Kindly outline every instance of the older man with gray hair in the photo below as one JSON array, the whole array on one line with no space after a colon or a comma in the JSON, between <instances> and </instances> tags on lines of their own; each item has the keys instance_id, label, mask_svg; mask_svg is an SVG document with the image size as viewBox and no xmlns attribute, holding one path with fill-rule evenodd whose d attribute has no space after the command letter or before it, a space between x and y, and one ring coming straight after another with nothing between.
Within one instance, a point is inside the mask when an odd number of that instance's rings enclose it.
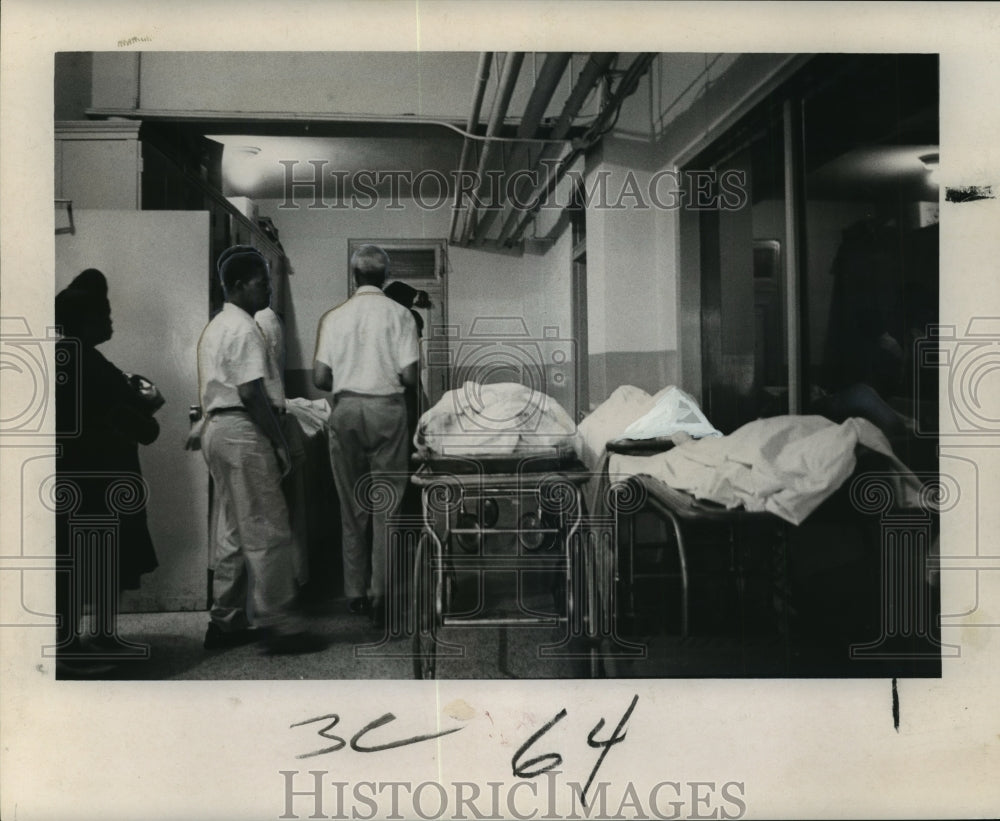
<instances>
[{"instance_id":1,"label":"older man with gray hair","mask_svg":"<svg viewBox=\"0 0 1000 821\"><path fill-rule=\"evenodd\" d=\"M391 261L383 249L367 244L353 253L350 265L358 289L349 300L326 313L319 322L312 380L317 388L334 394L329 433L332 471L340 501L343 535L344 585L352 613L371 613L377 626L384 620L388 547L386 520L393 510L382 510L372 517L372 507L361 484L368 477L389 483L396 505L405 491L408 451L405 388L416 384L419 351L416 325L409 311L382 292ZM367 532L369 521L372 526L372 543L369 567Z\"/></svg>"}]
</instances>

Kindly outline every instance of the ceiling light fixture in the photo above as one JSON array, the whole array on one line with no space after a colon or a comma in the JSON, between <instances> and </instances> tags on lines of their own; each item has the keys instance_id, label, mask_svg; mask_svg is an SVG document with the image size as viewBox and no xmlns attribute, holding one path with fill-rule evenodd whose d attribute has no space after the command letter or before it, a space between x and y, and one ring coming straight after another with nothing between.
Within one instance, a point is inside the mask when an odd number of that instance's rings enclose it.
<instances>
[{"instance_id":1,"label":"ceiling light fixture","mask_svg":"<svg viewBox=\"0 0 1000 821\"><path fill-rule=\"evenodd\" d=\"M252 197L263 178L263 171L259 157L262 151L258 146L242 145L227 146L223 153L222 164L222 170L226 193L232 195L247 196Z\"/></svg>"}]
</instances>

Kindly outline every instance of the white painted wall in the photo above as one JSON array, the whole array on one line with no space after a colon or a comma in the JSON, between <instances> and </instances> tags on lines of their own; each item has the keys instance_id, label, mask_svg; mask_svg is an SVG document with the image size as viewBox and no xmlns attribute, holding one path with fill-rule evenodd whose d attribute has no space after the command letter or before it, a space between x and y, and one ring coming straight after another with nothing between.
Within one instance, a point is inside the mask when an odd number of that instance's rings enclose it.
<instances>
[{"instance_id":1,"label":"white painted wall","mask_svg":"<svg viewBox=\"0 0 1000 821\"><path fill-rule=\"evenodd\" d=\"M599 171L611 171L606 181L609 192L607 207L594 204L587 214L588 314L592 353L665 350L673 345L673 305L666 295L673 287L658 266L656 233L659 226L655 209L638 207L633 198L618 198L624 181L630 174L644 190L649 181L650 173L602 162L587 181L593 185ZM621 208L610 207L620 203Z\"/></svg>"}]
</instances>

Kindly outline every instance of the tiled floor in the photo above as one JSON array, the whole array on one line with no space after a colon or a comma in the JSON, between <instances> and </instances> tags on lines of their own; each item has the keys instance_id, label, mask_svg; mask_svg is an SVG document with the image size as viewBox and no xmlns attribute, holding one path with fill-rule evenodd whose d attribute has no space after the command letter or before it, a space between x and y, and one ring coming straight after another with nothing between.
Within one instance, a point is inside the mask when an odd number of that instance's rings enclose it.
<instances>
[{"instance_id":1,"label":"tiled floor","mask_svg":"<svg viewBox=\"0 0 1000 821\"><path fill-rule=\"evenodd\" d=\"M740 605L727 586L699 588L692 605L690 636L681 639L678 599L654 584L648 591L638 586L635 602L622 602L620 619L613 623L613 635L600 642L567 641L565 621L562 626L444 627L438 631L435 676L450 679L555 679L599 677L630 678L743 678L940 676L940 660L933 657L910 664L893 661L858 661L850 658L850 644L878 638L877 623L856 625L845 602L851 600L851 574L825 569L820 587L803 587L798 617L787 623L777 617L765 588L748 587ZM122 660L100 678L131 680L338 679L411 679L415 674L412 616L405 605L385 630L376 630L366 617L349 614L346 600L334 599L310 607L310 629L325 638L329 645L320 652L290 656L267 656L255 644L209 652L203 648L208 612L130 613L119 616L119 636L149 647L148 658ZM551 608L553 590L544 584L514 588L510 579L489 585L495 595L484 597L510 616L513 601L535 610ZM459 587L454 600L458 610L475 608L477 586Z\"/></svg>"},{"instance_id":2,"label":"tiled floor","mask_svg":"<svg viewBox=\"0 0 1000 821\"><path fill-rule=\"evenodd\" d=\"M202 645L208 618L205 612L126 614L119 616L119 635L128 642L149 645L149 658L121 660L104 678L129 680L332 679L408 679L413 677L412 642L407 636L393 637L373 627L367 618L346 614L346 603L340 602L339 612L311 617L310 629L328 639L328 648L316 653L287 656L265 656L256 644L207 652ZM589 668L576 659L539 659L535 651L540 644L558 642L558 632L550 628L488 628L462 629L448 628L440 636L452 652L459 648L460 656L442 653L438 665L438 676L453 678L560 678L586 676Z\"/></svg>"},{"instance_id":3,"label":"tiled floor","mask_svg":"<svg viewBox=\"0 0 1000 821\"><path fill-rule=\"evenodd\" d=\"M814 640L788 645L779 635L766 633L738 636L728 634L680 636L655 632L625 636L629 646L604 646L604 658L592 658L573 643L559 652L560 630L552 628L448 628L438 634L443 647L436 657L436 677L452 679L519 679L586 678L593 675L620 678L691 678L878 677L939 675L939 664L907 665L852 662L845 646ZM122 660L99 678L122 680L409 679L414 676L412 645L408 637L391 637L373 628L365 618L340 613L313 617L310 628L328 639L329 645L321 652L290 656L267 656L255 644L207 652L202 645L208 616L204 612L122 614L118 628L123 639L149 646L148 658ZM556 646L555 654L541 650L545 646Z\"/></svg>"},{"instance_id":4,"label":"tiled floor","mask_svg":"<svg viewBox=\"0 0 1000 821\"><path fill-rule=\"evenodd\" d=\"M666 678L828 676L849 675L851 667L836 663L837 649L816 645L789 647L776 633L695 635L685 639L659 631L629 634L620 644L605 641L603 658L594 658L576 642L560 647L560 628L519 627L445 628L439 632L440 647L436 657L436 677L454 679L520 679L585 678L593 675L624 678ZM414 677L413 646L409 636L394 637L375 629L366 618L347 614L345 602L340 601L331 613L311 617L310 628L330 642L321 652L290 656L267 656L254 644L221 650L206 651L202 644L208 620L206 612L123 614L119 620L119 634L124 640L149 646L148 658L122 660L100 678L123 680L352 679L408 679Z\"/></svg>"}]
</instances>

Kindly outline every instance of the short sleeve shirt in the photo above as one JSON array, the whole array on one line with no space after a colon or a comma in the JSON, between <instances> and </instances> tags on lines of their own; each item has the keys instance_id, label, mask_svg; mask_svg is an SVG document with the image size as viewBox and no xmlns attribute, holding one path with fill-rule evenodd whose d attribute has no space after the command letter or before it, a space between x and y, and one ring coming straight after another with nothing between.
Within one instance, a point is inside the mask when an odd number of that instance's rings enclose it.
<instances>
[{"instance_id":1,"label":"short sleeve shirt","mask_svg":"<svg viewBox=\"0 0 1000 821\"><path fill-rule=\"evenodd\" d=\"M201 406L204 412L242 406L237 386L263 378L268 396L272 403L279 406L285 404L280 381L274 373L265 338L261 330L249 314L234 304L226 302L220 313L205 327L198 345L198 363Z\"/></svg>"},{"instance_id":2,"label":"short sleeve shirt","mask_svg":"<svg viewBox=\"0 0 1000 821\"><path fill-rule=\"evenodd\" d=\"M373 286L360 286L351 299L321 317L318 331L315 360L332 368L334 395L343 391L371 395L392 395L405 391L398 377L402 370L419 359L416 325L410 311L383 294L381 290Z\"/></svg>"},{"instance_id":3,"label":"short sleeve shirt","mask_svg":"<svg viewBox=\"0 0 1000 821\"><path fill-rule=\"evenodd\" d=\"M284 341L284 331L279 317L271 307L267 307L256 313L254 319L264 336L270 359L269 368L271 375L265 382L268 395L277 394L284 396L284 382L283 378L285 358ZM271 379L277 379L276 384L270 384ZM285 406L283 401L280 405Z\"/></svg>"}]
</instances>

